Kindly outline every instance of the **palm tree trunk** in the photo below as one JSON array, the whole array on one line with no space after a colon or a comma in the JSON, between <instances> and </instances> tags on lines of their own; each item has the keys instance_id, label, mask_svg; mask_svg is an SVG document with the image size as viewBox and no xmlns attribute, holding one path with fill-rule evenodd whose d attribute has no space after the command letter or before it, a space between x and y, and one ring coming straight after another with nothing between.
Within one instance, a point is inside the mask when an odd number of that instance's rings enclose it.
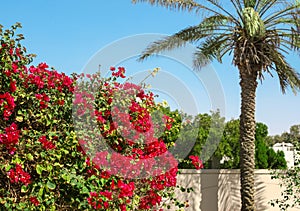
<instances>
[{"instance_id":1,"label":"palm tree trunk","mask_svg":"<svg viewBox=\"0 0 300 211\"><path fill-rule=\"evenodd\" d=\"M240 68L241 102L240 129L240 175L241 189L242 211L254 211L255 209L254 197L255 193L254 186L254 180L255 158L255 129L256 125L255 120L255 100L257 84L257 73L258 72L254 71L250 74L246 71Z\"/></svg>"}]
</instances>

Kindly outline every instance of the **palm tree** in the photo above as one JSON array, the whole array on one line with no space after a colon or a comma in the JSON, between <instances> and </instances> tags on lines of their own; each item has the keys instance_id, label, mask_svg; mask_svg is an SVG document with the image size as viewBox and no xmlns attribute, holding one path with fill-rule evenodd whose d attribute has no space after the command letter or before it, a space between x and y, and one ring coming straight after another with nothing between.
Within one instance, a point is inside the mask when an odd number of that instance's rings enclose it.
<instances>
[{"instance_id":1,"label":"palm tree","mask_svg":"<svg viewBox=\"0 0 300 211\"><path fill-rule=\"evenodd\" d=\"M182 46L189 42L197 44L197 49L194 55L194 63L197 68L204 66L214 59L221 62L224 55L228 54L232 55L232 62L237 68L239 72L241 92L240 137L240 172L241 188L242 210L255 210L254 199L254 172L255 164L254 160L255 140L255 98L258 81L264 79L264 74L277 74L283 94L289 86L295 94L300 88L300 79L299 75L288 63L285 57L291 50L299 52L300 44L300 0L294 0L295 2L284 0L230 0L226 1L226 7L222 5L220 1L216 0L209 0L196 2L192 0L132 0L133 3L142 2L147 2L153 5L161 6L171 9L191 12L205 14L198 25L188 27L170 36L168 36L149 45L140 56L141 61L152 55L165 50L171 50Z\"/></svg>"}]
</instances>

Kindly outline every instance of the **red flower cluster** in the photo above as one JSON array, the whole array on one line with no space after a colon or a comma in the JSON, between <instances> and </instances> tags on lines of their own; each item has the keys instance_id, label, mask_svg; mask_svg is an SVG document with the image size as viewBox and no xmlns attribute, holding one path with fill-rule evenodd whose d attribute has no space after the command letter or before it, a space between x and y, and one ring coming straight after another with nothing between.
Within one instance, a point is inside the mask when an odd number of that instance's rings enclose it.
<instances>
[{"instance_id":1,"label":"red flower cluster","mask_svg":"<svg viewBox=\"0 0 300 211\"><path fill-rule=\"evenodd\" d=\"M10 85L10 90L12 93L16 91L17 87L16 86L16 81L11 80Z\"/></svg>"},{"instance_id":2,"label":"red flower cluster","mask_svg":"<svg viewBox=\"0 0 300 211\"><path fill-rule=\"evenodd\" d=\"M145 209L149 209L161 203L162 197L157 194L157 193L152 190L149 190L145 197L142 198L139 206L139 209L143 210Z\"/></svg>"},{"instance_id":3,"label":"red flower cluster","mask_svg":"<svg viewBox=\"0 0 300 211\"><path fill-rule=\"evenodd\" d=\"M95 209L101 209L105 208L106 209L110 208L111 205L114 206L111 202L110 204L109 201L112 201L115 196L119 199L124 199L128 202L130 202L129 198L133 196L135 187L134 182L125 183L121 180L118 180L117 185L115 184L114 180L112 180L111 185L111 191L106 190L104 191L100 191L99 193L93 192L90 193L90 197L87 200L90 205ZM119 207L122 210L126 210L126 205L124 204L120 204Z\"/></svg>"},{"instance_id":4,"label":"red flower cluster","mask_svg":"<svg viewBox=\"0 0 300 211\"><path fill-rule=\"evenodd\" d=\"M51 142L47 140L46 136L41 136L38 141L41 143L42 143L43 147L47 150L55 149L56 148L55 144L54 144Z\"/></svg>"},{"instance_id":5,"label":"red flower cluster","mask_svg":"<svg viewBox=\"0 0 300 211\"><path fill-rule=\"evenodd\" d=\"M112 76L124 78L127 77L123 74L125 73L125 68L123 67L118 67L118 71L116 73L115 70L117 70L113 67L110 68L110 69L113 73L112 72Z\"/></svg>"},{"instance_id":6,"label":"red flower cluster","mask_svg":"<svg viewBox=\"0 0 300 211\"><path fill-rule=\"evenodd\" d=\"M129 197L133 196L133 192L135 188L134 183L135 182L131 182L127 184L120 180L119 180L117 184L117 186L120 191L118 197L119 198Z\"/></svg>"},{"instance_id":7,"label":"red flower cluster","mask_svg":"<svg viewBox=\"0 0 300 211\"><path fill-rule=\"evenodd\" d=\"M16 164L16 165L15 169L10 169L7 173L7 174L10 179L11 183L16 183L21 182L25 185L27 186L31 181L30 182L31 177L30 176L27 172L23 171L22 166L20 164Z\"/></svg>"},{"instance_id":8,"label":"red flower cluster","mask_svg":"<svg viewBox=\"0 0 300 211\"><path fill-rule=\"evenodd\" d=\"M14 123L12 123L9 127L5 128L5 133L3 134L0 133L0 144L4 144L9 151L10 154L14 154L14 153L16 149L14 146L18 143L20 131L17 129L17 125Z\"/></svg>"},{"instance_id":9,"label":"red flower cluster","mask_svg":"<svg viewBox=\"0 0 300 211\"><path fill-rule=\"evenodd\" d=\"M176 179L177 171L178 171L177 167L174 167L168 171L164 174L162 174L153 178L154 179L150 182L152 190L162 190L166 188L167 187L172 187L176 186Z\"/></svg>"},{"instance_id":10,"label":"red flower cluster","mask_svg":"<svg viewBox=\"0 0 300 211\"><path fill-rule=\"evenodd\" d=\"M204 167L202 162L198 156L190 155L189 158L191 159L192 163L195 167L197 169L202 169Z\"/></svg>"},{"instance_id":11,"label":"red flower cluster","mask_svg":"<svg viewBox=\"0 0 300 211\"><path fill-rule=\"evenodd\" d=\"M170 117L166 115L164 115L163 118L164 122L166 126L166 127L167 130L171 130L172 126L172 124L174 121L175 120Z\"/></svg>"},{"instance_id":12,"label":"red flower cluster","mask_svg":"<svg viewBox=\"0 0 300 211\"><path fill-rule=\"evenodd\" d=\"M12 114L13 110L14 111L15 106L14 97L9 93L7 92L3 94L0 94L0 105L1 107L4 103L4 110L3 112L4 120L8 120L8 119Z\"/></svg>"},{"instance_id":13,"label":"red flower cluster","mask_svg":"<svg viewBox=\"0 0 300 211\"><path fill-rule=\"evenodd\" d=\"M90 195L91 196L87 198L88 203L96 210L99 210L105 208L103 209L108 209L109 207L109 203L102 198L101 195L101 194L95 192L91 192Z\"/></svg>"},{"instance_id":14,"label":"red flower cluster","mask_svg":"<svg viewBox=\"0 0 300 211\"><path fill-rule=\"evenodd\" d=\"M40 102L40 109L44 109L48 107L47 101L48 103L50 100L49 96L46 96L48 95L44 93L42 94L35 94L36 100L37 98Z\"/></svg>"},{"instance_id":15,"label":"red flower cluster","mask_svg":"<svg viewBox=\"0 0 300 211\"><path fill-rule=\"evenodd\" d=\"M74 90L73 84L73 80L69 77L63 73L59 73L55 70L51 70L51 71L46 68L50 67L45 63L40 63L37 67L31 66L29 69L29 73L24 83L25 88L26 87L30 84L36 85L38 89L42 89L44 88L49 90L50 89L55 89L61 92L65 89L71 92L75 91Z\"/></svg>"},{"instance_id":16,"label":"red flower cluster","mask_svg":"<svg viewBox=\"0 0 300 211\"><path fill-rule=\"evenodd\" d=\"M18 62L13 62L11 68L12 69L6 69L4 72L7 77L9 77L13 74L21 72L19 70Z\"/></svg>"},{"instance_id":17,"label":"red flower cluster","mask_svg":"<svg viewBox=\"0 0 300 211\"><path fill-rule=\"evenodd\" d=\"M75 94L75 98L74 102L73 102L75 106L79 106L77 108L77 115L80 116L84 115L87 111L89 112L92 117L95 114L90 112L94 109L92 108L94 108L92 103L90 103L94 101L94 96L92 94L85 92L80 92L82 93L77 93Z\"/></svg>"},{"instance_id":18,"label":"red flower cluster","mask_svg":"<svg viewBox=\"0 0 300 211\"><path fill-rule=\"evenodd\" d=\"M30 197L30 202L36 206L38 206L40 203L36 197Z\"/></svg>"}]
</instances>

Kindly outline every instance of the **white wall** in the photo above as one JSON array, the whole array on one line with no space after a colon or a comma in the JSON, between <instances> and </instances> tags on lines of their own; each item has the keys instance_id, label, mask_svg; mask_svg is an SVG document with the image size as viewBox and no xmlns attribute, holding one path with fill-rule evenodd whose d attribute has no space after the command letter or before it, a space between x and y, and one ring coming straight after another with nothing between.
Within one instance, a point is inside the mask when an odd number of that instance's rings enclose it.
<instances>
[{"instance_id":1,"label":"white wall","mask_svg":"<svg viewBox=\"0 0 300 211\"><path fill-rule=\"evenodd\" d=\"M287 161L287 167L290 168L294 166L295 156L295 152L293 144L289 143L285 143L284 142L280 143L277 143L273 145L273 148L275 152L276 152L280 150L284 152L286 163Z\"/></svg>"},{"instance_id":2,"label":"white wall","mask_svg":"<svg viewBox=\"0 0 300 211\"><path fill-rule=\"evenodd\" d=\"M239 170L235 169L231 170L227 170L223 169L219 170L215 169L199 170L181 170L182 174L178 175L177 180L178 184L184 187L193 187L194 191L190 193L182 192L178 192L177 195L182 201L189 200L189 207L184 210L191 211L240 211L240 191ZM280 198L281 189L279 185L279 181L271 178L271 173L267 170L255 170L256 204L257 211L279 211L279 207L272 207L267 203L272 199ZM300 211L300 208L292 208L288 211Z\"/></svg>"}]
</instances>

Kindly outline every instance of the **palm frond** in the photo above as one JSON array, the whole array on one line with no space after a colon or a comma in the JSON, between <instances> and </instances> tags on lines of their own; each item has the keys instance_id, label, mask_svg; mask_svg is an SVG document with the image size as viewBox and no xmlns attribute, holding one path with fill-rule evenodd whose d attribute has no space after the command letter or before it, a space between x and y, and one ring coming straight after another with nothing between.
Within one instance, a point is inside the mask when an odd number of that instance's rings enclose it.
<instances>
[{"instance_id":1,"label":"palm frond","mask_svg":"<svg viewBox=\"0 0 300 211\"><path fill-rule=\"evenodd\" d=\"M189 12L194 11L195 13L199 13L200 11L201 10L210 12L214 12L213 10L207 7L192 0L134 0L130 1L134 4L139 3L149 3L153 6L162 6L168 9L172 10L187 11Z\"/></svg>"},{"instance_id":2,"label":"palm frond","mask_svg":"<svg viewBox=\"0 0 300 211\"><path fill-rule=\"evenodd\" d=\"M192 12L192 11L196 13L197 14L207 12L211 14L218 15L225 15L211 7L207 6L203 5L205 4L201 4L192 0L132 0L130 1L134 4L141 2L139 3L149 3L153 6L162 6L168 9L173 10L185 11ZM228 15L230 15L232 19L236 19L235 20L236 25L239 21L232 15L221 7L216 0L209 0L206 2L208 2L220 9Z\"/></svg>"},{"instance_id":3,"label":"palm frond","mask_svg":"<svg viewBox=\"0 0 300 211\"><path fill-rule=\"evenodd\" d=\"M267 11L278 3L278 0L259 0L256 7L255 6L255 10L259 13L261 17L264 16L264 15Z\"/></svg>"},{"instance_id":4,"label":"palm frond","mask_svg":"<svg viewBox=\"0 0 300 211\"><path fill-rule=\"evenodd\" d=\"M210 3L214 6L226 14L226 16L230 17L234 23L235 24L238 26L240 26L240 23L238 19L235 19L237 18L233 15L232 14L232 13L226 10L225 7L222 6L219 1L213 0L208 0L206 1ZM221 14L220 12L219 14Z\"/></svg>"},{"instance_id":5,"label":"palm frond","mask_svg":"<svg viewBox=\"0 0 300 211\"><path fill-rule=\"evenodd\" d=\"M271 58L274 63L274 67L273 68L276 72L279 78L279 79L281 90L284 93L289 86L295 94L300 90L300 76L287 62L284 56L277 51L274 51L269 55L273 58Z\"/></svg>"},{"instance_id":6,"label":"palm frond","mask_svg":"<svg viewBox=\"0 0 300 211\"><path fill-rule=\"evenodd\" d=\"M288 45L287 49L288 48L290 50L299 51L300 49L300 36L299 32L297 32L293 27L289 30L285 30L289 32L283 32L283 30L280 31L282 32L278 32L278 35L281 39L281 43L284 43Z\"/></svg>"},{"instance_id":7,"label":"palm frond","mask_svg":"<svg viewBox=\"0 0 300 211\"><path fill-rule=\"evenodd\" d=\"M224 54L223 51L228 49L227 46L232 45L232 40L230 34L223 33L223 34L212 36L214 37L209 37L197 47L197 51L194 55L193 62L196 69L200 68L206 65L211 61L216 58L220 63L222 62L222 58Z\"/></svg>"},{"instance_id":8,"label":"palm frond","mask_svg":"<svg viewBox=\"0 0 300 211\"><path fill-rule=\"evenodd\" d=\"M195 42L206 37L219 30L224 31L228 30L232 26L226 23L231 21L231 19L225 16L212 16L205 19L198 25L196 26L189 27L173 35L167 37L163 39L157 41L149 45L142 53L138 60L143 60L152 55L160 52L164 50L172 50L172 49L184 46L188 42ZM224 29L220 28L224 26Z\"/></svg>"},{"instance_id":9,"label":"palm frond","mask_svg":"<svg viewBox=\"0 0 300 211\"><path fill-rule=\"evenodd\" d=\"M169 9L184 10L191 11L197 9L199 9L198 4L192 0L132 0L132 4L133 2L135 4L139 2L144 3L149 3L152 5L158 6L162 6L167 8Z\"/></svg>"},{"instance_id":10,"label":"palm frond","mask_svg":"<svg viewBox=\"0 0 300 211\"><path fill-rule=\"evenodd\" d=\"M238 0L230 0L234 7L240 19L242 19L242 12L243 8L240 1Z\"/></svg>"},{"instance_id":11,"label":"palm frond","mask_svg":"<svg viewBox=\"0 0 300 211\"><path fill-rule=\"evenodd\" d=\"M279 10L276 12L274 12L268 16L268 17L264 19L264 23L267 25L273 22L274 21L280 20L282 18L288 16L286 17L290 17L294 15L296 9L300 9L300 0L298 3L296 0L295 4L290 5L286 7L283 9ZM299 16L298 17L299 19Z\"/></svg>"}]
</instances>

